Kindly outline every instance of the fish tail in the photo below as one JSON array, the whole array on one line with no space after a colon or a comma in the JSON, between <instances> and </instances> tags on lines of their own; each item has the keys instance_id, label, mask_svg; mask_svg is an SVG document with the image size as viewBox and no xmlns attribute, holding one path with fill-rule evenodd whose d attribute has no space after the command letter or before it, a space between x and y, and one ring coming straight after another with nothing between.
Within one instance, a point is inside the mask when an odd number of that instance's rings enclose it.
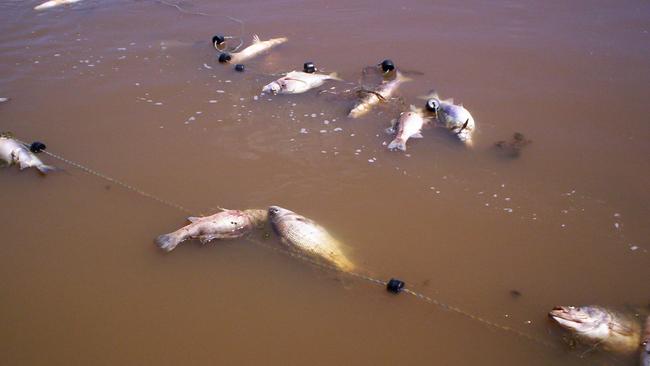
<instances>
[{"instance_id":1,"label":"fish tail","mask_svg":"<svg viewBox=\"0 0 650 366\"><path fill-rule=\"evenodd\" d=\"M279 37L281 38L276 38L272 40L274 45L277 45L282 44L288 41L288 38L286 37Z\"/></svg>"},{"instance_id":2,"label":"fish tail","mask_svg":"<svg viewBox=\"0 0 650 366\"><path fill-rule=\"evenodd\" d=\"M154 241L157 246L167 252L169 252L173 250L180 242L179 238L175 235L171 234L165 234L158 236Z\"/></svg>"},{"instance_id":3,"label":"fish tail","mask_svg":"<svg viewBox=\"0 0 650 366\"><path fill-rule=\"evenodd\" d=\"M354 271L356 267L351 261L344 257L338 259L337 264L339 268L340 269L345 272L350 272Z\"/></svg>"},{"instance_id":4,"label":"fish tail","mask_svg":"<svg viewBox=\"0 0 650 366\"><path fill-rule=\"evenodd\" d=\"M332 72L332 73L328 75L329 79L333 80L342 81L344 80L340 78L337 72Z\"/></svg>"},{"instance_id":5,"label":"fish tail","mask_svg":"<svg viewBox=\"0 0 650 366\"><path fill-rule=\"evenodd\" d=\"M406 151L406 140L400 137L396 137L388 146L388 150L397 150Z\"/></svg>"},{"instance_id":6,"label":"fish tail","mask_svg":"<svg viewBox=\"0 0 650 366\"><path fill-rule=\"evenodd\" d=\"M49 165L41 164L39 165L36 166L36 167L40 173L45 175L46 174L57 171L58 169L55 167Z\"/></svg>"}]
</instances>

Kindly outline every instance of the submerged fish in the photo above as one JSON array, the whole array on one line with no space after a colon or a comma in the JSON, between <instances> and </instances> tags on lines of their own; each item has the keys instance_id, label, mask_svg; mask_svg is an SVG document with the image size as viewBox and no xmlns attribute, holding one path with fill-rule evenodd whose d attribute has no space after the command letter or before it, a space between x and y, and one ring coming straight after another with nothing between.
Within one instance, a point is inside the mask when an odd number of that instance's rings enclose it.
<instances>
[{"instance_id":1,"label":"submerged fish","mask_svg":"<svg viewBox=\"0 0 650 366\"><path fill-rule=\"evenodd\" d=\"M469 111L461 104L459 105L454 104L453 99L441 100L435 92L429 98L426 105L428 110L434 113L437 119L442 125L453 133L463 142L470 147L473 144L472 137L475 127L475 122Z\"/></svg>"},{"instance_id":2,"label":"submerged fish","mask_svg":"<svg viewBox=\"0 0 650 366\"><path fill-rule=\"evenodd\" d=\"M409 111L402 113L396 125L391 129L393 130L397 127L397 134L394 140L392 140L388 146L388 150L397 150L406 151L406 143L409 138L422 138L421 129L425 123L422 110L415 107L412 104Z\"/></svg>"},{"instance_id":3,"label":"submerged fish","mask_svg":"<svg viewBox=\"0 0 650 366\"><path fill-rule=\"evenodd\" d=\"M241 51L236 53L221 53L219 60L223 62L242 63L255 57L280 44L287 42L288 39L285 37L270 39L265 41L261 41L258 35L254 35L252 44Z\"/></svg>"},{"instance_id":4,"label":"submerged fish","mask_svg":"<svg viewBox=\"0 0 650 366\"><path fill-rule=\"evenodd\" d=\"M251 231L256 227L263 225L268 219L267 210L255 209L250 209L246 210L224 210L211 216L201 217L188 217L190 224L172 233L161 235L154 240L157 246L168 252L172 250L182 242L188 239L198 239L204 244L215 239L229 239L238 238L243 236Z\"/></svg>"},{"instance_id":5,"label":"submerged fish","mask_svg":"<svg viewBox=\"0 0 650 366\"><path fill-rule=\"evenodd\" d=\"M335 72L328 75L325 74L309 73L297 71L292 71L285 76L268 84L263 88L262 92L276 94L296 94L305 92L313 88L323 85L326 80L336 80L340 81L343 80L339 78Z\"/></svg>"},{"instance_id":6,"label":"submerged fish","mask_svg":"<svg viewBox=\"0 0 650 366\"><path fill-rule=\"evenodd\" d=\"M506 156L512 158L518 158L521 154L521 150L526 146L532 142L532 141L528 139L521 133L515 132L512 137L509 141L503 140L495 142L495 147L502 153Z\"/></svg>"},{"instance_id":7,"label":"submerged fish","mask_svg":"<svg viewBox=\"0 0 650 366\"><path fill-rule=\"evenodd\" d=\"M0 97L0 103L6 102L9 101L9 98Z\"/></svg>"},{"instance_id":8,"label":"submerged fish","mask_svg":"<svg viewBox=\"0 0 650 366\"><path fill-rule=\"evenodd\" d=\"M52 0L43 3L33 8L36 10L42 10L55 7L62 5L75 3L80 1L82 0Z\"/></svg>"},{"instance_id":9,"label":"submerged fish","mask_svg":"<svg viewBox=\"0 0 650 366\"><path fill-rule=\"evenodd\" d=\"M45 174L56 170L56 168L45 164L23 144L5 135L0 134L0 164L9 165L18 164L21 170L27 168L34 167L38 169L40 173Z\"/></svg>"},{"instance_id":10,"label":"submerged fish","mask_svg":"<svg viewBox=\"0 0 650 366\"><path fill-rule=\"evenodd\" d=\"M614 352L625 353L630 353L634 352L639 348L640 338L640 327L636 322L626 317L599 306L585 306L581 307L565 306L560 306L553 309L548 315L561 326L571 331L580 339L589 343L597 345L602 345L605 350Z\"/></svg>"},{"instance_id":11,"label":"submerged fish","mask_svg":"<svg viewBox=\"0 0 650 366\"><path fill-rule=\"evenodd\" d=\"M650 366L650 315L646 319L645 325L641 341L641 354L640 356L641 366Z\"/></svg>"},{"instance_id":12,"label":"submerged fish","mask_svg":"<svg viewBox=\"0 0 650 366\"><path fill-rule=\"evenodd\" d=\"M276 232L281 238L282 242L291 248L306 254L311 257L323 260L328 263L343 271L352 271L354 267L353 263L345 257L341 249L341 244L335 239L322 227L311 220L286 209L276 206L271 206L268 210L270 220L273 227Z\"/></svg>"},{"instance_id":13,"label":"submerged fish","mask_svg":"<svg viewBox=\"0 0 650 366\"><path fill-rule=\"evenodd\" d=\"M372 108L374 106L382 101L388 100L397 89L400 84L412 80L405 77L398 71L397 71L394 79L389 81L385 81L372 91L360 91L365 94L355 105L349 113L347 117L357 118L362 116L369 112Z\"/></svg>"}]
</instances>

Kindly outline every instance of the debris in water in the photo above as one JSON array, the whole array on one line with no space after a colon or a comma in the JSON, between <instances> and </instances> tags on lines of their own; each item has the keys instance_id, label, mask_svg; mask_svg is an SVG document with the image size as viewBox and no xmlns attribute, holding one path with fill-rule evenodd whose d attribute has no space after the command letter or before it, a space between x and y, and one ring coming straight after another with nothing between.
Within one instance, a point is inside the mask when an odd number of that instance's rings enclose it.
<instances>
[{"instance_id":1,"label":"debris in water","mask_svg":"<svg viewBox=\"0 0 650 366\"><path fill-rule=\"evenodd\" d=\"M522 133L516 132L511 139L507 141L503 140L495 143L495 148L505 156L511 158L517 158L521 155L521 151L524 147L532 142L532 141L526 138Z\"/></svg>"}]
</instances>

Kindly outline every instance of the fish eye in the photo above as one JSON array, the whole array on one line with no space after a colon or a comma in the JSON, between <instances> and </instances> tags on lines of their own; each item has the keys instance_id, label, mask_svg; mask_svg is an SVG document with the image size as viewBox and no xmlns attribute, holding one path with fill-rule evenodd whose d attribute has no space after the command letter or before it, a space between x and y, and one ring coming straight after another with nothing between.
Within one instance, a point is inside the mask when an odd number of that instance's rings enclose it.
<instances>
[{"instance_id":1,"label":"fish eye","mask_svg":"<svg viewBox=\"0 0 650 366\"><path fill-rule=\"evenodd\" d=\"M437 112L439 109L439 103L437 100L433 99L428 99L426 103L426 109L432 112Z\"/></svg>"}]
</instances>

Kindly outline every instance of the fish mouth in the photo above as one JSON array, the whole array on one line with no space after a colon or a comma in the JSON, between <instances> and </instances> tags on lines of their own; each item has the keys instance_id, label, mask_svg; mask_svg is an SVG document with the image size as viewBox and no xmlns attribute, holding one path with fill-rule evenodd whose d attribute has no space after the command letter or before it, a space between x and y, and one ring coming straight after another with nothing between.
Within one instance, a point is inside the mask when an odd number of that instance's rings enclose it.
<instances>
[{"instance_id":1,"label":"fish mouth","mask_svg":"<svg viewBox=\"0 0 650 366\"><path fill-rule=\"evenodd\" d=\"M583 323L582 321L572 314L572 308L563 306L555 306L553 310L548 313L549 317L561 325L567 327L571 328L575 328L579 324Z\"/></svg>"}]
</instances>

